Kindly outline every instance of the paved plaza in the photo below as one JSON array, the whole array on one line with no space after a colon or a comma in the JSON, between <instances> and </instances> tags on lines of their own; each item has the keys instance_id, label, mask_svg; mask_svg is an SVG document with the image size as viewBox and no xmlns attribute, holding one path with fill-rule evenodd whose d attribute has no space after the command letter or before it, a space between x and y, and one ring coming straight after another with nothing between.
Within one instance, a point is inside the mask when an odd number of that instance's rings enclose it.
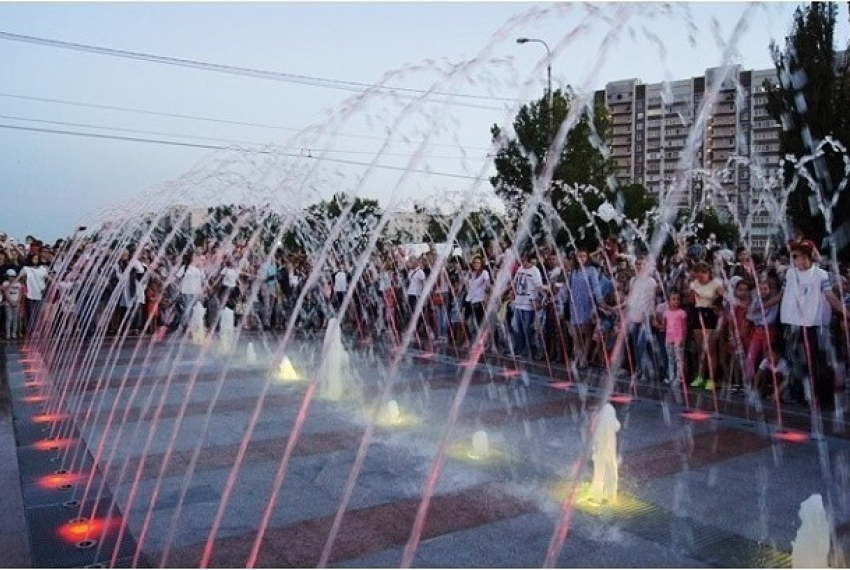
<instances>
[{"instance_id":1,"label":"paved plaza","mask_svg":"<svg viewBox=\"0 0 850 570\"><path fill-rule=\"evenodd\" d=\"M348 347L360 397L330 401L308 387L318 368L322 338L294 340L285 355L300 378L279 376L275 338L243 337L228 359L216 347L132 339L119 346L64 351L48 366L36 351L19 342L1 345L3 382L0 404L0 482L4 498L0 521L0 567L159 566L198 567L206 555L210 567L316 567L323 558L333 567L398 567L410 551L414 567L540 567L550 559L557 567L790 567L800 503L815 492L824 496L834 527L832 565L844 565L850 519L850 445L842 420L811 427L802 409L784 411L780 433L775 409L743 400L690 392L687 409L680 393L655 385L617 385L609 392L592 373L575 378L562 368L492 358L471 364L447 352L427 353L411 349L400 355L385 347L355 344ZM605 398L614 403L619 421L619 496L612 504L589 502L586 489L591 476L588 423ZM399 414L384 422L387 407L375 410L381 398L397 402ZM489 444L483 457L471 444L476 431L485 433ZM258 356L255 363L245 358L249 340ZM427 505L421 529L415 522ZM423 505L425 488L434 491ZM253 549L261 527L263 540Z\"/></svg>"}]
</instances>

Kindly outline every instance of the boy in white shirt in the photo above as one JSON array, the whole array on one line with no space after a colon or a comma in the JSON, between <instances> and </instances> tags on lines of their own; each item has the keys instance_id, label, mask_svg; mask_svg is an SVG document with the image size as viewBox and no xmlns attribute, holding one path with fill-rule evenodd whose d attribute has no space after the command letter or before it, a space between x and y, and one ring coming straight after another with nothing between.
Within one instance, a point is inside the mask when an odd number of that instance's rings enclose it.
<instances>
[{"instance_id":1,"label":"boy in white shirt","mask_svg":"<svg viewBox=\"0 0 850 570\"><path fill-rule=\"evenodd\" d=\"M535 318L535 312L539 306L543 285L542 277L536 265L536 260L531 252L522 256L522 266L516 271L513 281L514 298L513 303L513 335L515 354L519 357L531 356L536 358L539 354L534 326Z\"/></svg>"},{"instance_id":2,"label":"boy in white shirt","mask_svg":"<svg viewBox=\"0 0 850 570\"><path fill-rule=\"evenodd\" d=\"M812 389L810 403L813 408L831 412L835 408L834 387L834 376L828 356L830 352L824 342L828 337L828 329L824 318L829 308L840 314L843 320L847 319L847 310L831 289L829 273L814 265L815 246L810 240L803 240L791 244L792 266L786 272L780 307L780 320L786 327L786 345L794 382L791 387L792 397L800 401L804 392L802 382L807 383Z\"/></svg>"}]
</instances>

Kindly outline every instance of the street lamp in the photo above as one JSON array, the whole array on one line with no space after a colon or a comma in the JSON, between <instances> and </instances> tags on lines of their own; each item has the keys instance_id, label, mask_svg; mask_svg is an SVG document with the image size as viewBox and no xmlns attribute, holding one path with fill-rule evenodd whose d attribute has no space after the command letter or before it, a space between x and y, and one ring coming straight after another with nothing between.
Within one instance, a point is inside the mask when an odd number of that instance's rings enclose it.
<instances>
[{"instance_id":1,"label":"street lamp","mask_svg":"<svg viewBox=\"0 0 850 570\"><path fill-rule=\"evenodd\" d=\"M547 83L549 122L548 143L551 146L554 135L554 124L553 95L551 77L551 51L547 43L541 39L521 37L516 40L517 44L536 43L540 43L545 47L547 54Z\"/></svg>"}]
</instances>

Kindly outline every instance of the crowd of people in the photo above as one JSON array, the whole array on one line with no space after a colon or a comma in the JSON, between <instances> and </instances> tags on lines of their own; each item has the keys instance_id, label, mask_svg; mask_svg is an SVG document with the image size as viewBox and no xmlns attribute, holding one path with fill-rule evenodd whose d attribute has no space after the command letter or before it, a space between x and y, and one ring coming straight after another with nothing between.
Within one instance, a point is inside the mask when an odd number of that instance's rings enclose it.
<instances>
[{"instance_id":1,"label":"crowd of people","mask_svg":"<svg viewBox=\"0 0 850 570\"><path fill-rule=\"evenodd\" d=\"M44 331L90 334L179 334L187 329L191 307L203 306L206 330L215 331L223 307L232 309L239 327L248 330L320 330L335 316L351 336L402 343L404 331L411 330L412 342L431 351L440 346L457 354L494 352L514 358L563 364L578 374L591 367L630 377L636 382L659 382L696 390L723 391L804 404L826 411L836 408L836 392L844 388L850 342L846 325L850 295L850 273L823 260L812 242L797 238L770 258L752 254L742 246L733 251L696 241L663 258L626 254L626 244L608 240L596 251L542 245L518 251L508 239L486 241L477 247L441 258L434 246L418 256L399 246L378 247L364 265L331 258L320 265L306 252L250 248L243 242L204 245L168 256L139 243L105 243L83 237L46 245L30 235L22 244L0 234L0 274L3 306L0 334L9 340Z\"/></svg>"}]
</instances>

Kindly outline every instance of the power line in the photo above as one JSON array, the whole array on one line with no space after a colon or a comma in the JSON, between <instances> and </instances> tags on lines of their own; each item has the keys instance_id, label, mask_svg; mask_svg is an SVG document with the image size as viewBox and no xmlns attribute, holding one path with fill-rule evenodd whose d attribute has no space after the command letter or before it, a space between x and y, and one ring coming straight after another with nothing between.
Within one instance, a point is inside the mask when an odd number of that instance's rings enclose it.
<instances>
[{"instance_id":1,"label":"power line","mask_svg":"<svg viewBox=\"0 0 850 570\"><path fill-rule=\"evenodd\" d=\"M269 149L251 149L229 146L145 138L61 130L19 126L19 125L0 124L0 128L24 131L103 139L166 145L209 150L223 150L248 152L258 154L265 154L295 158L320 160L327 162L357 166L372 167L395 171L408 172L475 181L486 179L486 177L481 177L427 170L373 163L360 162L344 159L325 157L317 157L289 152L282 152Z\"/></svg>"},{"instance_id":2,"label":"power line","mask_svg":"<svg viewBox=\"0 0 850 570\"><path fill-rule=\"evenodd\" d=\"M470 95L364 83L309 76L305 75L270 71L218 64L138 52L49 39L0 31L0 39L112 56L229 74L247 76L361 93L370 90L406 94L399 96L410 97L425 95L436 95L445 97L495 101L509 103L520 103L518 100L479 95ZM424 100L429 103L458 105L467 107L500 111L500 108L477 105L447 99L438 101Z\"/></svg>"},{"instance_id":3,"label":"power line","mask_svg":"<svg viewBox=\"0 0 850 570\"><path fill-rule=\"evenodd\" d=\"M138 134L176 137L220 142L238 145L263 146L271 143L261 143L254 141L249 141L210 137L195 135L114 127L84 123L56 121L0 114L0 118L45 124L96 129ZM276 148L294 150L304 154L323 153L346 154L375 154L374 152L365 150L356 150L310 147L301 147L282 145L276 145ZM457 159L459 156L435 155L424 155L423 157L431 159ZM411 157L415 155L408 153L382 152L382 156Z\"/></svg>"},{"instance_id":4,"label":"power line","mask_svg":"<svg viewBox=\"0 0 850 570\"><path fill-rule=\"evenodd\" d=\"M30 96L0 92L0 97L57 104L87 108L91 108L143 114L147 115L194 120L240 126L246 126L300 133L306 130L290 127L258 123L237 121L193 115L188 115L134 108L63 100ZM382 141L386 141L385 137L378 136L335 132L334 136ZM454 148L458 148L458 144L440 143L435 142L428 145ZM421 141L407 141L399 139L393 141L394 143L411 144L420 144ZM487 151L487 148L479 147L463 146L467 149Z\"/></svg>"}]
</instances>

